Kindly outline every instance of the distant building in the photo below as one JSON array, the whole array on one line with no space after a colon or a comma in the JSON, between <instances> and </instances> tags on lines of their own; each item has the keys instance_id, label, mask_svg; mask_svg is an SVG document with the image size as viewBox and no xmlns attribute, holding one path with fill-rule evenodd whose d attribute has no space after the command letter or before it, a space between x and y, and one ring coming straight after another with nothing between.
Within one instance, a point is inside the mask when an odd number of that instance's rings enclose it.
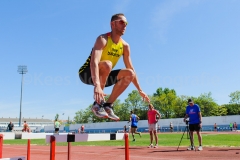
<instances>
[{"instance_id":1,"label":"distant building","mask_svg":"<svg viewBox=\"0 0 240 160\"><path fill-rule=\"evenodd\" d=\"M23 125L23 123L25 120L28 124L31 129L32 127L32 130L36 129L40 130L46 126L52 126L54 122L53 121L49 119L37 118L24 118L23 116L22 120L21 127L19 127L19 118L14 118L8 117L10 118L2 118L4 117L0 118L0 131L4 131L6 130L8 125L10 121L14 124L14 130L21 130Z\"/></svg>"}]
</instances>

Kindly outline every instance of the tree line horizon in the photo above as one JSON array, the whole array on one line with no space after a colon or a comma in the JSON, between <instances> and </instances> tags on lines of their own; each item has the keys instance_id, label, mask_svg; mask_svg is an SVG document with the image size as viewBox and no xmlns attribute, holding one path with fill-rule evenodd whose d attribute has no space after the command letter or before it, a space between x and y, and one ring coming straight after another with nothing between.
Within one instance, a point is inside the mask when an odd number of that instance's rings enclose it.
<instances>
[{"instance_id":1,"label":"tree line horizon","mask_svg":"<svg viewBox=\"0 0 240 160\"><path fill-rule=\"evenodd\" d=\"M187 104L187 101L189 98L193 99L194 103L200 105L201 112L203 117L216 116L236 115L240 115L240 91L231 92L229 96L230 100L229 104L225 104L219 105L216 102L212 97L212 93L210 92L202 94L198 97L182 95L178 95L174 89L164 88L159 87L156 92L149 96L150 99L155 109L159 111L161 115L161 119L178 118L182 118L185 116L185 112ZM124 101L122 104L118 98L114 103L114 113L120 117L120 121L128 121L130 117L130 111L132 111L140 117L140 120L147 120L148 103L142 101L142 98L139 94L137 90L133 90ZM68 121L68 124L75 123L89 123L106 122L110 122L110 119L101 119L95 116L94 115L91 110L92 104L90 104L86 109L82 109L76 112L72 122ZM109 95L105 97L106 101L109 97Z\"/></svg>"}]
</instances>

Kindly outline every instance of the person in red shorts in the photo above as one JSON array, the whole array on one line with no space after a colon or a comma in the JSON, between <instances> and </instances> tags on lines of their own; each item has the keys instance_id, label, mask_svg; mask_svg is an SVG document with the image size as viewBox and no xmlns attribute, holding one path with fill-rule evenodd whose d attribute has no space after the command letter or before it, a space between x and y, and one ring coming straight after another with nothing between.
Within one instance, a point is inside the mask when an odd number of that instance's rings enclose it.
<instances>
[{"instance_id":1,"label":"person in red shorts","mask_svg":"<svg viewBox=\"0 0 240 160\"><path fill-rule=\"evenodd\" d=\"M82 125L81 128L81 133L84 133L84 125Z\"/></svg>"},{"instance_id":2,"label":"person in red shorts","mask_svg":"<svg viewBox=\"0 0 240 160\"><path fill-rule=\"evenodd\" d=\"M26 122L25 120L24 122L22 132L30 132L30 129L27 123Z\"/></svg>"},{"instance_id":3,"label":"person in red shorts","mask_svg":"<svg viewBox=\"0 0 240 160\"><path fill-rule=\"evenodd\" d=\"M158 121L161 117L160 113L156 110L155 110L153 105L151 104L148 105L149 109L147 113L148 119L148 127L150 135L150 146L149 144L148 148L153 148L153 136L154 136L156 144L155 144L154 148L157 148L158 147L158 143L157 128L157 123Z\"/></svg>"},{"instance_id":4,"label":"person in red shorts","mask_svg":"<svg viewBox=\"0 0 240 160\"><path fill-rule=\"evenodd\" d=\"M237 130L238 126L237 128L237 123L235 121L233 124L233 128L236 132Z\"/></svg>"}]
</instances>

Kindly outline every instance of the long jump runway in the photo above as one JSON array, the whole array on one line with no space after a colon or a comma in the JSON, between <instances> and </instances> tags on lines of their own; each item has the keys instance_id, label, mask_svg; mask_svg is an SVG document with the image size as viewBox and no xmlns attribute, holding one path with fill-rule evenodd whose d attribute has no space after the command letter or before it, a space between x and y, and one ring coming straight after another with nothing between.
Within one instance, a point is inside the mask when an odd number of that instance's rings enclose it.
<instances>
[{"instance_id":1,"label":"long jump runway","mask_svg":"<svg viewBox=\"0 0 240 160\"><path fill-rule=\"evenodd\" d=\"M233 147L229 148L223 147L224 148L216 147L204 147L204 151L187 151L185 147L180 147L177 152L177 147L161 147L157 148L137 147L129 147L130 156L130 160L187 160L185 159L193 160L197 160L201 159L206 160L210 159L213 160L224 160L228 159L235 160L240 160L240 154L236 154L236 152L240 152L240 148ZM71 160L125 160L125 150L124 146L115 147L97 146L71 146ZM3 158L6 158L18 156L23 156L27 157L27 146L17 145L3 145ZM50 160L50 146L41 146L31 145L31 151L30 160ZM67 160L67 146L56 146L56 151L55 160Z\"/></svg>"}]
</instances>

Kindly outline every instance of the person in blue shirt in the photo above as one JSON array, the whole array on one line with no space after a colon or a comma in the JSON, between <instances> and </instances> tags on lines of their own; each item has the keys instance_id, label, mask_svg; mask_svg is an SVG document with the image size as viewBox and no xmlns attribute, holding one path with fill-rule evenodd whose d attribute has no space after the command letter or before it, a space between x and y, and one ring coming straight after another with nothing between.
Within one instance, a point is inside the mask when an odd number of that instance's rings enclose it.
<instances>
[{"instance_id":1,"label":"person in blue shirt","mask_svg":"<svg viewBox=\"0 0 240 160\"><path fill-rule=\"evenodd\" d=\"M193 132L196 131L198 136L199 145L198 149L199 151L203 150L202 145L202 138L200 130L202 127L202 117L200 107L196 104L193 103L195 102L191 99L188 99L188 106L186 108L186 114L184 120L185 123L186 121L186 120L189 116L189 126L190 136L190 140L191 146L187 149L190 150L194 150L193 142L194 142L193 136Z\"/></svg>"},{"instance_id":2,"label":"person in blue shirt","mask_svg":"<svg viewBox=\"0 0 240 160\"><path fill-rule=\"evenodd\" d=\"M129 122L131 122L131 131L133 139L133 141L136 141L135 138L134 134L139 134L140 138L141 136L141 132L137 132L138 119L139 120L140 119L136 114L135 115L133 111L131 111L131 114Z\"/></svg>"}]
</instances>

